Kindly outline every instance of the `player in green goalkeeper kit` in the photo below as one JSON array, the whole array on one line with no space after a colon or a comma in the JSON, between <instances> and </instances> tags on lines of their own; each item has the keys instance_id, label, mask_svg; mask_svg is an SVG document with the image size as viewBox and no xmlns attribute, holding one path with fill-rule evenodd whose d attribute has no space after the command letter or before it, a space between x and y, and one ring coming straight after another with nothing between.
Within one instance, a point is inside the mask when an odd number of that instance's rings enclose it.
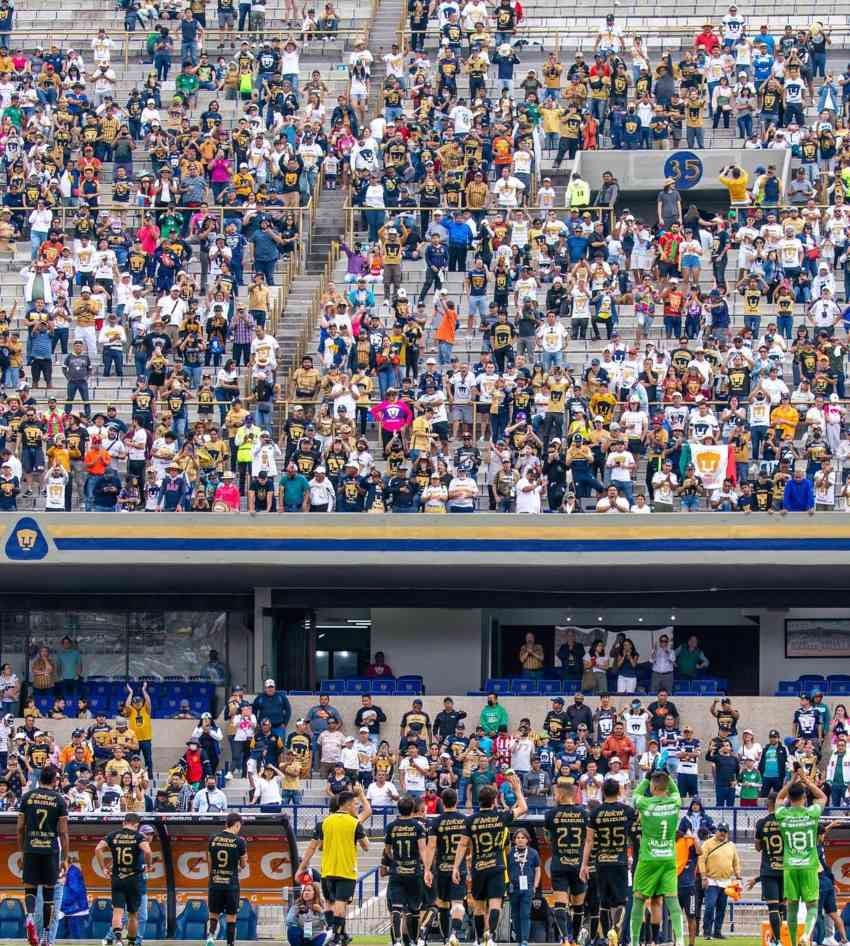
<instances>
[{"instance_id":1,"label":"player in green goalkeeper kit","mask_svg":"<svg viewBox=\"0 0 850 946\"><path fill-rule=\"evenodd\" d=\"M644 778L634 789L633 803L640 816L640 843L637 867L633 879L633 899L630 917L630 936L632 944L639 944L646 901L657 896L663 896L671 921L675 946L684 946L684 929L682 908L679 903L675 843L680 814L680 796L674 780L665 769L653 771L649 779Z\"/></svg>"},{"instance_id":2,"label":"player in green goalkeeper kit","mask_svg":"<svg viewBox=\"0 0 850 946\"><path fill-rule=\"evenodd\" d=\"M783 888L787 906L788 928L791 946L797 946L797 919L800 900L806 904L806 912L803 936L799 939L800 946L809 946L818 913L819 891L819 862L817 850L818 823L827 798L814 781L798 769L777 794L775 815L783 838ZM811 794L814 803L807 805L807 792Z\"/></svg>"}]
</instances>

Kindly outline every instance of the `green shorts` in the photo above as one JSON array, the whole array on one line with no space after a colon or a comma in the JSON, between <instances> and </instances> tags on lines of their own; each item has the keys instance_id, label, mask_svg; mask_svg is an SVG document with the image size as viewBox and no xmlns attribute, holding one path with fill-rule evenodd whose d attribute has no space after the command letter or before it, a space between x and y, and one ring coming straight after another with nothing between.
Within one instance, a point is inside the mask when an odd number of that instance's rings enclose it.
<instances>
[{"instance_id":1,"label":"green shorts","mask_svg":"<svg viewBox=\"0 0 850 946\"><path fill-rule=\"evenodd\" d=\"M675 862L647 860L640 858L632 885L634 894L646 898L657 896L677 896L678 890L678 876Z\"/></svg>"},{"instance_id":2,"label":"green shorts","mask_svg":"<svg viewBox=\"0 0 850 946\"><path fill-rule=\"evenodd\" d=\"M817 868L787 868L783 870L784 880L784 896L787 901L802 901L808 903L819 901L819 876Z\"/></svg>"}]
</instances>

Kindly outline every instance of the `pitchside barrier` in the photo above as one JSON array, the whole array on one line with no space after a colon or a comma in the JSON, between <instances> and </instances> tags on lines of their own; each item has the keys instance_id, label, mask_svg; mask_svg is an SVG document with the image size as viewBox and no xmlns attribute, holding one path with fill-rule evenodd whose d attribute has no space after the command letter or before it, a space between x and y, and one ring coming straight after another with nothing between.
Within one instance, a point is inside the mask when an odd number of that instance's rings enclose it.
<instances>
[{"instance_id":1,"label":"pitchside barrier","mask_svg":"<svg viewBox=\"0 0 850 946\"><path fill-rule=\"evenodd\" d=\"M144 824L149 824L155 829L151 841L153 856L152 871L147 875L148 895L162 901L165 907L167 937L174 938L177 912L185 900L192 897L205 898L208 884L207 847L208 837L225 826L226 814L160 814L146 813L141 815ZM297 844L287 814L245 813L243 817L242 835L248 843L248 865L240 875L241 893L256 907L262 905L279 905L287 898L285 889L292 886L294 869L298 862ZM79 864L84 876L90 901L99 896L110 897L110 882L97 863L94 852L98 841L122 824L122 815L72 815L69 819L71 860ZM21 857L16 838L16 813L0 813L0 897L23 897Z\"/></svg>"}]
</instances>

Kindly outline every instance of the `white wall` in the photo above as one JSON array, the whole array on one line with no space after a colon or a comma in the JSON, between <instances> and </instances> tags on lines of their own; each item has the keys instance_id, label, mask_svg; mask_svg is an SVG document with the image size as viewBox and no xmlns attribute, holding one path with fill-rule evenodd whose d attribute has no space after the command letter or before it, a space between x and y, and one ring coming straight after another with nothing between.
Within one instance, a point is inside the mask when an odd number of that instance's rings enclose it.
<instances>
[{"instance_id":1,"label":"white wall","mask_svg":"<svg viewBox=\"0 0 850 946\"><path fill-rule=\"evenodd\" d=\"M481 611L477 609L458 610L409 608L405 609L372 609L372 652L383 650L387 660L396 675L422 674L427 692L431 694L462 694L480 687L481 667Z\"/></svg>"}]
</instances>

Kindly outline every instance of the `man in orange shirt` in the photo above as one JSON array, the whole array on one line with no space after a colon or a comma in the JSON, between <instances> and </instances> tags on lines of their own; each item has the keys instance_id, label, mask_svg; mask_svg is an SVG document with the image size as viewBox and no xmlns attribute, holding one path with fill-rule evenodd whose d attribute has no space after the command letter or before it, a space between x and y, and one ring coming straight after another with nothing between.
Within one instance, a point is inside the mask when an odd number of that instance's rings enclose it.
<instances>
[{"instance_id":1,"label":"man in orange shirt","mask_svg":"<svg viewBox=\"0 0 850 946\"><path fill-rule=\"evenodd\" d=\"M622 761L623 770L628 771L631 760L636 754L635 744L625 734L624 722L616 722L613 728L613 732L607 737L602 746L602 753L605 758L617 757Z\"/></svg>"},{"instance_id":2,"label":"man in orange shirt","mask_svg":"<svg viewBox=\"0 0 850 946\"><path fill-rule=\"evenodd\" d=\"M109 453L102 448L102 439L98 436L92 436L90 449L86 451L83 461L87 476L84 488L84 505L87 512L92 511L94 488L97 481L104 473L110 463L111 458Z\"/></svg>"},{"instance_id":3,"label":"man in orange shirt","mask_svg":"<svg viewBox=\"0 0 850 946\"><path fill-rule=\"evenodd\" d=\"M440 312L440 320L435 334L438 344L438 359L441 366L450 366L459 319L454 302L443 297L435 310L435 315ZM439 290L440 294L445 290Z\"/></svg>"},{"instance_id":4,"label":"man in orange shirt","mask_svg":"<svg viewBox=\"0 0 850 946\"><path fill-rule=\"evenodd\" d=\"M60 764L63 768L75 758L76 751L78 748L83 750L83 756L82 761L91 766L93 759L93 755L89 746L85 743L84 738L85 732L81 729L75 729L72 733L71 742L60 751L59 760Z\"/></svg>"}]
</instances>

